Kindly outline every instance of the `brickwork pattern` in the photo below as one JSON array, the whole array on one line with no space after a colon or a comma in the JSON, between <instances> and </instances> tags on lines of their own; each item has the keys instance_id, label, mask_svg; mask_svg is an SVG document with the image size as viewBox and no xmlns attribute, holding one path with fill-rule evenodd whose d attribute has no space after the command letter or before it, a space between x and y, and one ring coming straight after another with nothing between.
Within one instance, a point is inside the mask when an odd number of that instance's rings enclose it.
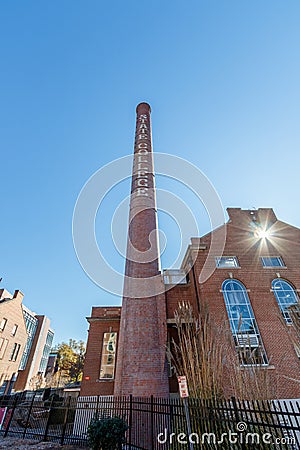
<instances>
[{"instance_id":1,"label":"brickwork pattern","mask_svg":"<svg viewBox=\"0 0 300 450\"><path fill-rule=\"evenodd\" d=\"M119 334L120 325L121 307L93 307L91 317L87 318L89 325L89 333L86 352L86 356L81 387L81 395L113 395L114 391L114 380L106 380L100 379L100 373L101 357L104 333L111 332L116 332Z\"/></svg>"},{"instance_id":2,"label":"brickwork pattern","mask_svg":"<svg viewBox=\"0 0 300 450\"><path fill-rule=\"evenodd\" d=\"M119 313L113 318L104 317L108 308L93 308L90 325L87 353L81 395L119 395L150 396L165 396L178 390L176 380L167 378L165 351L167 336L176 337L176 331L172 323L179 302L190 302L197 315L202 303L206 302L217 325L225 327L230 337L231 333L221 286L225 279L231 278L239 280L246 288L270 365L260 370L268 370L278 398L300 398L300 363L293 344L293 329L283 321L280 310L271 287L272 280L279 278L286 279L300 293L300 230L277 219L272 209L266 208L251 211L238 208L228 208L229 220L225 225L227 236L223 255L211 255L207 263L213 270L212 276L205 283L200 282L201 271L208 257L212 232L200 238L193 238L182 267L188 274L188 284L178 285L160 295L154 296L145 295L149 286L146 281L137 289L133 279L125 279L121 318ZM157 224L153 171L150 114L150 106L142 102L137 108L135 151L133 170L126 267L125 274L130 277L145 278L155 276L153 283L163 283L159 269L156 238ZM110 329L119 333L116 375L115 382L98 382L103 335ZM215 258L222 256L237 256L240 267L216 268ZM261 256L281 256L286 267L263 268L261 261ZM261 239L255 231L266 226L272 232L268 239ZM224 369L224 388L226 397L232 395L227 388L228 373ZM222 240L222 229L213 230L215 240ZM235 352L233 339L230 351ZM193 266L188 265L190 260L196 261Z\"/></svg>"},{"instance_id":3,"label":"brickwork pattern","mask_svg":"<svg viewBox=\"0 0 300 450\"><path fill-rule=\"evenodd\" d=\"M153 277L151 281L152 287L162 285L162 280L159 270L159 261L157 235L157 224L151 135L150 108L148 104L142 103L137 108L136 132L129 221L129 229L125 275L131 278L124 280L124 295L123 299L115 385L114 394L119 395L126 395L145 396L154 395L159 397L168 395L168 384L165 348L167 335L166 330L166 307L164 295L147 295L149 284L144 280L144 285L136 284L133 278L146 278Z\"/></svg>"},{"instance_id":4,"label":"brickwork pattern","mask_svg":"<svg viewBox=\"0 0 300 450\"><path fill-rule=\"evenodd\" d=\"M200 250L194 266L200 302L208 302L209 308L217 324L222 326L226 325L229 332L229 324L223 296L221 289L223 281L230 278L236 279L243 283L246 288L268 358L272 382L276 388L277 398L300 398L300 362L295 351L292 338L293 332L292 327L285 324L282 319L280 310L271 287L272 280L279 276L292 284L296 290L300 290L300 230L276 219L274 212L270 209L260 209L254 212L257 216L257 222L261 224L268 222L271 227L272 234L269 239L260 239L254 236L252 224L253 218L251 212L238 209L228 209L230 220L226 225L227 231L226 245L223 254L225 256L237 256L240 268L216 269L211 277L204 284L199 284L200 273L208 254L210 234L198 240L203 244L207 244L207 250ZM192 286L184 291L179 285L168 293L168 316L172 314L178 300L187 299L190 289L190 301L195 308L195 290ZM281 256L286 267L263 268L260 256ZM210 264L215 267L215 257L220 255L213 255ZM190 276L192 280L192 272Z\"/></svg>"},{"instance_id":5,"label":"brickwork pattern","mask_svg":"<svg viewBox=\"0 0 300 450\"><path fill-rule=\"evenodd\" d=\"M17 373L20 362L27 339L27 334L22 307L23 294L19 291L15 291L13 296L3 289L0 289L0 323L4 317L7 321L4 329L0 331L0 387L4 381L11 380L12 375ZM20 344L18 355L14 362L11 358L12 352L15 344ZM17 325L17 329L15 335L12 334L12 330L15 325Z\"/></svg>"}]
</instances>

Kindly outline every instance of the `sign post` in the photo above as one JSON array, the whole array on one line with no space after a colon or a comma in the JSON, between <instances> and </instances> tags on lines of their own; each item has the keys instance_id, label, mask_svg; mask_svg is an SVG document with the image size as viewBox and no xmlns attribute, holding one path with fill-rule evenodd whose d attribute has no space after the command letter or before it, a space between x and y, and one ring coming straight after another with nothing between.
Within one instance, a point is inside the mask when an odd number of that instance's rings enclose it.
<instances>
[{"instance_id":1,"label":"sign post","mask_svg":"<svg viewBox=\"0 0 300 450\"><path fill-rule=\"evenodd\" d=\"M185 411L186 420L187 424L188 438L189 448L190 450L194 450L194 446L192 442L190 442L190 437L192 433L190 417L189 409L188 404L188 400L187 400L189 396L187 383L186 376L178 376L178 381L180 397L183 399Z\"/></svg>"},{"instance_id":2,"label":"sign post","mask_svg":"<svg viewBox=\"0 0 300 450\"><path fill-rule=\"evenodd\" d=\"M2 427L5 417L7 411L7 407L2 407L4 408L0 408L0 429L1 431Z\"/></svg>"}]
</instances>

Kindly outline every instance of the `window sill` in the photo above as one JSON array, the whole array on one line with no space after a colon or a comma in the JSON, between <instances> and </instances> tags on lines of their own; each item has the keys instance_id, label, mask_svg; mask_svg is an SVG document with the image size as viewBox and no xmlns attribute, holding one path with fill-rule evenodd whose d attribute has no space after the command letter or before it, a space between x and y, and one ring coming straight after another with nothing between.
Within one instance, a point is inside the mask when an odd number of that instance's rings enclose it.
<instances>
[{"instance_id":1,"label":"window sill","mask_svg":"<svg viewBox=\"0 0 300 450\"><path fill-rule=\"evenodd\" d=\"M245 370L250 369L254 367L257 368L261 368L267 370L274 370L275 368L275 366L274 365L264 364L254 364L252 365L240 365L240 369L243 370Z\"/></svg>"},{"instance_id":2,"label":"window sill","mask_svg":"<svg viewBox=\"0 0 300 450\"><path fill-rule=\"evenodd\" d=\"M103 378L101 379L96 379L96 382L114 382L114 378L106 378L108 379Z\"/></svg>"}]
</instances>

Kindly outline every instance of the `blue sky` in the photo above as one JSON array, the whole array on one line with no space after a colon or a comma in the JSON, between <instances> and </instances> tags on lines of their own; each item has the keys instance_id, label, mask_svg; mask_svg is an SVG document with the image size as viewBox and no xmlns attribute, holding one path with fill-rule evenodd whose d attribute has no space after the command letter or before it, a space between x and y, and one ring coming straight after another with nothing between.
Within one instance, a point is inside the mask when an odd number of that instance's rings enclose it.
<instances>
[{"instance_id":1,"label":"blue sky","mask_svg":"<svg viewBox=\"0 0 300 450\"><path fill-rule=\"evenodd\" d=\"M141 100L151 103L154 150L182 157L199 167L215 186L225 207L273 207L279 219L299 227L300 106L300 4L298 0L268 0L260 1L220 0L128 2L78 1L43 2L28 1L0 2L1 69L0 73L1 225L1 284L9 290L20 289L25 293L24 303L32 310L49 316L56 333L56 343L69 338L86 339L87 321L92 305L119 304L121 299L109 295L91 282L78 263L72 243L72 215L77 196L85 182L97 169L119 157L132 153L135 121L135 107ZM97 218L105 236L110 226L110 202ZM162 215L161 220L172 248L177 232ZM195 208L201 233L208 231L204 210ZM123 182L113 195L121 201L129 192L129 182ZM122 268L124 260L103 244L113 263ZM176 184L162 180L161 185L176 192ZM163 266L168 266L172 251L163 260ZM101 246L101 232L97 239Z\"/></svg>"}]
</instances>

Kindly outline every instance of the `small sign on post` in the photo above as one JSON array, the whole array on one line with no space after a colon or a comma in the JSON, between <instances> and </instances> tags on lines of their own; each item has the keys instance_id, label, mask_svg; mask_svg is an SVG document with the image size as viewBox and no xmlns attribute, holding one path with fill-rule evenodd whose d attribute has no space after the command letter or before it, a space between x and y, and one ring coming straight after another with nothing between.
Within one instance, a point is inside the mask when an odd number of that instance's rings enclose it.
<instances>
[{"instance_id":1,"label":"small sign on post","mask_svg":"<svg viewBox=\"0 0 300 450\"><path fill-rule=\"evenodd\" d=\"M178 376L178 381L180 397L182 398L186 398L189 396L187 383L186 376Z\"/></svg>"},{"instance_id":2,"label":"small sign on post","mask_svg":"<svg viewBox=\"0 0 300 450\"><path fill-rule=\"evenodd\" d=\"M188 399L189 395L186 376L178 376L178 381L180 397L183 398L184 405L186 418L188 434L190 437L192 433L190 416L188 402L187 397ZM190 450L194 450L194 447L192 441L191 443L189 438L189 448Z\"/></svg>"},{"instance_id":3,"label":"small sign on post","mask_svg":"<svg viewBox=\"0 0 300 450\"><path fill-rule=\"evenodd\" d=\"M2 407L4 408L0 408L0 429L1 431L2 427L5 417L7 411L7 407Z\"/></svg>"}]
</instances>

